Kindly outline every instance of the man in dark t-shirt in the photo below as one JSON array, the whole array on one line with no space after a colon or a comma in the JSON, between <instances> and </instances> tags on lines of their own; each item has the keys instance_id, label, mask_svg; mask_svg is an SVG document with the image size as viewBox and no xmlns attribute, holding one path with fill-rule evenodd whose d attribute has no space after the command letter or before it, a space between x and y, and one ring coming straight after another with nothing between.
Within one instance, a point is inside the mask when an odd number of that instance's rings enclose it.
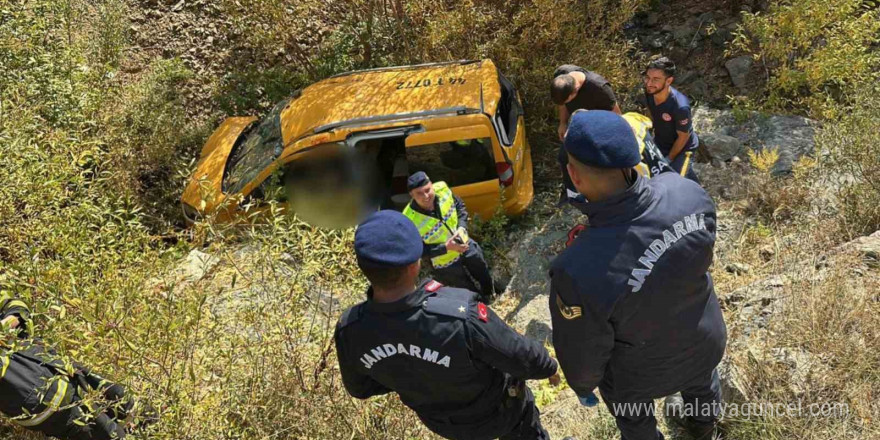
<instances>
[{"instance_id":1,"label":"man in dark t-shirt","mask_svg":"<svg viewBox=\"0 0 880 440\"><path fill-rule=\"evenodd\" d=\"M572 113L578 109L593 110L607 110L621 114L615 95L608 81L599 74L587 70L578 66L566 64L558 67L554 72L551 87L551 99L558 107L560 123L558 129L559 140L563 139L568 126L568 122Z\"/></svg>"},{"instance_id":2,"label":"man in dark t-shirt","mask_svg":"<svg viewBox=\"0 0 880 440\"><path fill-rule=\"evenodd\" d=\"M698 179L692 168L693 156L698 146L698 138L693 129L693 125L690 104L686 96L671 86L673 82L676 69L675 64L666 57L662 57L649 63L644 73L644 85L647 104L653 123L654 139L662 154L666 156L674 169L683 176L698 183Z\"/></svg>"}]
</instances>

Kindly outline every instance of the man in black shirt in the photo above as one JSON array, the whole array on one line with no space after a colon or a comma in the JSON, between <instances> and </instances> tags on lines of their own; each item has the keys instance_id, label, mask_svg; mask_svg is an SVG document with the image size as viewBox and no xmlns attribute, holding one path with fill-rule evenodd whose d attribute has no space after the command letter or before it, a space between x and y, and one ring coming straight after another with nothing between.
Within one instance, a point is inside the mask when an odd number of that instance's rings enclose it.
<instances>
[{"instance_id":1,"label":"man in black shirt","mask_svg":"<svg viewBox=\"0 0 880 440\"><path fill-rule=\"evenodd\" d=\"M574 65L562 65L555 70L551 86L551 99L558 107L560 123L558 129L559 140L563 139L568 126L568 122L572 113L578 109L593 110L606 110L621 114L615 95L608 81L599 74Z\"/></svg>"}]
</instances>

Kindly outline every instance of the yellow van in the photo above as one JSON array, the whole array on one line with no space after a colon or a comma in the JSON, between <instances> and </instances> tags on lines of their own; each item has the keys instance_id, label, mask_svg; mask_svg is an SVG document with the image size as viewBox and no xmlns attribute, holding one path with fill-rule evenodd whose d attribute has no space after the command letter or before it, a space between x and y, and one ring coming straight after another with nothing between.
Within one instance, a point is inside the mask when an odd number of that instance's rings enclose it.
<instances>
[{"instance_id":1,"label":"yellow van","mask_svg":"<svg viewBox=\"0 0 880 440\"><path fill-rule=\"evenodd\" d=\"M350 171L344 165L330 166L332 178L312 181L306 196L343 182L369 186L376 203L368 208L403 208L409 200L406 188L407 175L424 170L433 181L445 181L465 202L469 211L488 220L499 208L508 215L521 214L533 199L532 162L523 119L523 109L514 86L489 59L375 69L339 74L306 87L276 105L264 118L232 117L225 120L204 145L196 169L182 196L183 212L190 221L205 214L215 215L217 220L228 221L247 212L259 211L266 201L269 177L281 175L282 182L296 181L315 174L315 168L303 165L329 151L356 159L347 163L365 166ZM359 203L339 199L326 201L324 209L350 209ZM296 196L279 201L298 212ZM370 175L369 179L350 178L345 173Z\"/></svg>"}]
</instances>

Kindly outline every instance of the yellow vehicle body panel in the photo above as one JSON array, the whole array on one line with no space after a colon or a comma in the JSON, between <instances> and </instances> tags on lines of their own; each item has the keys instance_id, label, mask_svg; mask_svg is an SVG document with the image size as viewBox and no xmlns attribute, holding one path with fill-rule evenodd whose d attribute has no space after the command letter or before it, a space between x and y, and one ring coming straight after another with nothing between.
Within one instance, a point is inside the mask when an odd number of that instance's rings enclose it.
<instances>
[{"instance_id":1,"label":"yellow vehicle body panel","mask_svg":"<svg viewBox=\"0 0 880 440\"><path fill-rule=\"evenodd\" d=\"M226 119L210 137L203 148L194 173L182 196L184 202L202 210L213 210L225 197L221 189L223 174L228 156L240 134L253 122L258 119L254 117L232 117Z\"/></svg>"},{"instance_id":2,"label":"yellow vehicle body panel","mask_svg":"<svg viewBox=\"0 0 880 440\"><path fill-rule=\"evenodd\" d=\"M395 68L379 71L358 72L331 77L303 89L300 96L282 114L284 141L286 145L313 130L330 124L373 117L379 115L401 115L446 108L461 107L481 109L481 102L488 104L482 110L489 114L494 114L500 93L498 88L483 88L482 84L489 81L497 81L497 69L490 59L462 64L446 64L438 66Z\"/></svg>"},{"instance_id":3,"label":"yellow vehicle body panel","mask_svg":"<svg viewBox=\"0 0 880 440\"><path fill-rule=\"evenodd\" d=\"M245 213L239 203L277 169L301 157L309 151L324 144L344 141L352 134L381 129L418 126L419 130L406 138L406 147L459 139L491 138L493 161L511 163L515 178L511 186L502 187L497 179L454 187L452 191L463 199L469 211L485 219L492 217L499 209L509 215L520 215L533 199L532 163L522 115L518 117L515 141L508 147L500 143L493 124L488 115L495 115L501 95L497 70L492 60L394 68L345 74L317 82L296 95L281 112L281 128L283 147L280 155L236 194L223 194L222 187L226 162L238 137L257 118L249 117L234 117L226 119L207 141L195 170L181 198L183 203L195 208L201 213L213 213L217 221L228 221ZM469 109L465 112L436 112L437 109ZM248 215L264 209L256 206Z\"/></svg>"}]
</instances>

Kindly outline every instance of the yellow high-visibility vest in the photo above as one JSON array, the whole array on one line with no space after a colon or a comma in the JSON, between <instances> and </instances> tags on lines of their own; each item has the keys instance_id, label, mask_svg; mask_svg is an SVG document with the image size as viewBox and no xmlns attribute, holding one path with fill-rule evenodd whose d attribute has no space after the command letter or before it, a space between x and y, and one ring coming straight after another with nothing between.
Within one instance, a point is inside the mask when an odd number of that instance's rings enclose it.
<instances>
[{"instance_id":1,"label":"yellow high-visibility vest","mask_svg":"<svg viewBox=\"0 0 880 440\"><path fill-rule=\"evenodd\" d=\"M458 228L457 212L455 208L453 193L445 182L436 182L432 184L439 204L441 219L422 214L411 207L414 201L409 202L403 211L404 215L416 225L423 242L428 245L445 244L455 233ZM435 269L446 267L456 262L462 255L458 252L447 250L447 252L431 259L431 263Z\"/></svg>"}]
</instances>

